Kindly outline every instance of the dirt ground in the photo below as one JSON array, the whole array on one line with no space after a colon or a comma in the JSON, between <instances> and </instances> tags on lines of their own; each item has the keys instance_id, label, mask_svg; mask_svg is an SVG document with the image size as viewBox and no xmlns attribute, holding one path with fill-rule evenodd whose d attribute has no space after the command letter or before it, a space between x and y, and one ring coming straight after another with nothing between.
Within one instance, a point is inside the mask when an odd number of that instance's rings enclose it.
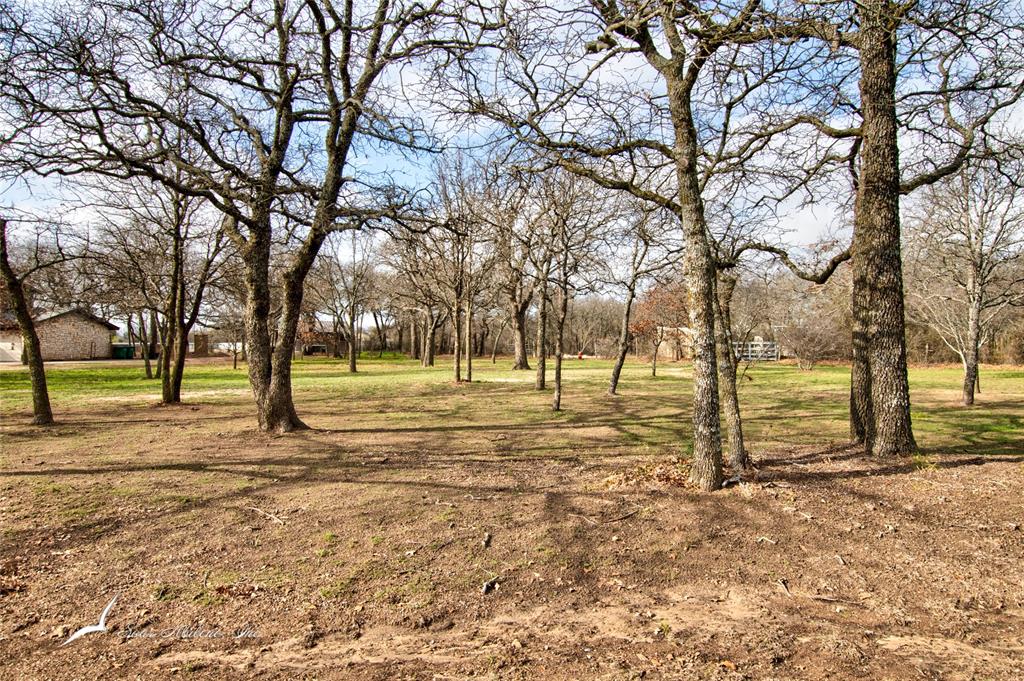
<instances>
[{"instance_id":1,"label":"dirt ground","mask_svg":"<svg viewBox=\"0 0 1024 681\"><path fill-rule=\"evenodd\" d=\"M1024 669L1024 464L1019 456L936 455L927 460L873 461L838 445L755 453L759 476L709 496L685 487L685 464L663 453L608 445L607 426L524 424L423 428L338 426L278 437L255 434L247 404L77 409L51 430L8 422L2 429L4 464L0 471L0 679L190 678L239 679L1021 679ZM61 645L77 628L93 624L116 595L103 632ZM553 428L566 443L556 454L535 451Z\"/></svg>"}]
</instances>

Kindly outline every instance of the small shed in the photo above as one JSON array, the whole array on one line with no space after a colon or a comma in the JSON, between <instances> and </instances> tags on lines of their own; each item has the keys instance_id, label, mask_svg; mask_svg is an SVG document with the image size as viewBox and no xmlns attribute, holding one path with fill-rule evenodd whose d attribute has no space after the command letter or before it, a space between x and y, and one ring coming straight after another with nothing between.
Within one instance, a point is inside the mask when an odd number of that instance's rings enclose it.
<instances>
[{"instance_id":1,"label":"small shed","mask_svg":"<svg viewBox=\"0 0 1024 681\"><path fill-rule=\"evenodd\" d=\"M44 361L71 360L110 359L112 355L112 334L119 327L80 308L69 310L36 318L35 323ZM20 330L13 320L5 317L0 324L0 362L22 362L23 344Z\"/></svg>"}]
</instances>

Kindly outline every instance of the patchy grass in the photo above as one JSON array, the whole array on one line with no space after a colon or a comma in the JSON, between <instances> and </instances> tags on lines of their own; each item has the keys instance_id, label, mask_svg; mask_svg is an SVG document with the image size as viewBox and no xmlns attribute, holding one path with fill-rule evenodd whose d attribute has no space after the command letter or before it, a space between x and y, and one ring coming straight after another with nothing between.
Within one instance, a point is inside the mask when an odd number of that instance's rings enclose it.
<instances>
[{"instance_id":1,"label":"patchy grass","mask_svg":"<svg viewBox=\"0 0 1024 681\"><path fill-rule=\"evenodd\" d=\"M639 362L627 365L617 398L605 396L610 362L568 359L562 414L550 412L550 393L533 390L533 374L478 360L472 384L453 385L446 361L429 370L395 357L364 361L355 376L338 360L299 361L295 368L296 408L312 429L282 436L257 433L244 370L211 361L188 366L182 406L157 406L159 383L142 379L139 364L54 365L48 370L58 425L31 427L27 374L19 367L0 369L0 656L7 678L90 678L112 667L122 676L160 678L192 668L216 678L710 678L972 678L1016 679L1024 614L1024 552L1019 493L1024 484L1024 370L985 367L977 406L960 407L958 367L913 368L910 375L919 455L905 460L871 461L845 445L848 367L820 366L810 373L782 363L751 366L740 385L748 440L761 469L758 477L709 496L686 488L691 390L689 365L663 363L655 380ZM90 624L115 594L112 632L256 629L254 640L88 637L63 649L64 629Z\"/></svg>"}]
</instances>

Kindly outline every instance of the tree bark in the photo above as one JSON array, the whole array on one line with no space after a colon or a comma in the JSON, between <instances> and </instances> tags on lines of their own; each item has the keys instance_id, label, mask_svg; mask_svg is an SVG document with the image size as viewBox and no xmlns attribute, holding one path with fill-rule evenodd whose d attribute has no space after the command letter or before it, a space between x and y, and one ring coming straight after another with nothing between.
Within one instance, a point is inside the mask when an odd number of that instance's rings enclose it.
<instances>
[{"instance_id":1,"label":"tree bark","mask_svg":"<svg viewBox=\"0 0 1024 681\"><path fill-rule=\"evenodd\" d=\"M688 78L668 79L669 104L675 136L674 148L680 215L686 251L683 268L687 291L690 327L693 331L693 456L690 475L690 481L704 491L720 489L723 478L714 316L715 281L716 269L709 242L698 178L697 163L697 135L694 127L690 96L696 75Z\"/></svg>"},{"instance_id":2,"label":"tree bark","mask_svg":"<svg viewBox=\"0 0 1024 681\"><path fill-rule=\"evenodd\" d=\"M452 316L453 336L452 350L453 360L453 378L454 382L458 383L462 381L461 369L462 351L462 347L461 343L462 339L463 326L462 313L458 302L456 302L453 308Z\"/></svg>"},{"instance_id":3,"label":"tree bark","mask_svg":"<svg viewBox=\"0 0 1024 681\"><path fill-rule=\"evenodd\" d=\"M188 337L192 324L186 319L184 310L185 302L185 289L184 262L182 262L178 279L178 289L174 313L176 320L176 330L173 362L171 376L171 403L181 403L181 388L188 345ZM184 252L181 257L184 259Z\"/></svg>"},{"instance_id":4,"label":"tree bark","mask_svg":"<svg viewBox=\"0 0 1024 681\"><path fill-rule=\"evenodd\" d=\"M728 431L729 441L730 465L735 474L749 467L750 463L749 455L745 447L740 406L737 387L737 361L734 349L731 322L731 303L737 280L736 275L720 272L717 285L716 314L715 325L718 356L718 366L723 408Z\"/></svg>"},{"instance_id":5,"label":"tree bark","mask_svg":"<svg viewBox=\"0 0 1024 681\"><path fill-rule=\"evenodd\" d=\"M22 281L13 270L9 262L7 239L7 220L0 217L0 272L23 339L23 349L29 372L33 402L33 423L37 425L48 425L54 422L52 411L49 399L44 366L39 338L29 308Z\"/></svg>"},{"instance_id":6,"label":"tree bark","mask_svg":"<svg viewBox=\"0 0 1024 681\"><path fill-rule=\"evenodd\" d=\"M465 330L464 334L465 340L466 369L465 380L472 383L472 360L474 347L472 325L472 295L467 290L465 305Z\"/></svg>"},{"instance_id":7,"label":"tree bark","mask_svg":"<svg viewBox=\"0 0 1024 681\"><path fill-rule=\"evenodd\" d=\"M147 379L152 379L153 377L150 354L150 344L146 329L146 323L143 311L138 311L139 325L139 335L144 363L145 374Z\"/></svg>"},{"instance_id":8,"label":"tree bark","mask_svg":"<svg viewBox=\"0 0 1024 681\"><path fill-rule=\"evenodd\" d=\"M247 298L245 314L245 329L249 377L256 404L258 424L261 431L284 433L307 428L295 411L291 388L291 364L302 300L304 275L316 253L316 248L306 249L295 257L301 257L302 262L296 262L283 273L282 309L275 340L271 340L270 318L271 298L269 281L271 230L267 228L253 230L243 252ZM312 238L323 243L322 236Z\"/></svg>"},{"instance_id":9,"label":"tree bark","mask_svg":"<svg viewBox=\"0 0 1024 681\"><path fill-rule=\"evenodd\" d=\"M608 391L609 396L615 396L617 393L617 389L621 373L629 348L629 326L631 315L632 305L635 298L635 285L627 288L627 296L624 305L619 335L616 360L612 370Z\"/></svg>"},{"instance_id":10,"label":"tree bark","mask_svg":"<svg viewBox=\"0 0 1024 681\"><path fill-rule=\"evenodd\" d=\"M869 289L868 361L874 437L869 450L874 456L894 456L912 453L917 448L912 431L906 357L904 304L900 240L899 193L898 123L895 102L895 26L898 21L888 0L866 0L858 9L860 20L860 93L863 118L860 173L855 208L855 230L860 238L854 257L864 258Z\"/></svg>"},{"instance_id":11,"label":"tree bark","mask_svg":"<svg viewBox=\"0 0 1024 681\"><path fill-rule=\"evenodd\" d=\"M562 370L564 346L564 330L568 309L568 291L567 274L564 264L568 256L566 252L563 256L563 269L559 292L559 304L556 322L557 326L555 339L554 360L554 387L552 405L552 411L560 411L562 391Z\"/></svg>"},{"instance_id":12,"label":"tree bark","mask_svg":"<svg viewBox=\"0 0 1024 681\"><path fill-rule=\"evenodd\" d=\"M348 346L349 350L348 355L348 369L350 373L357 373L357 352L358 354L357 341L356 324L357 310L353 304L349 310L349 315Z\"/></svg>"},{"instance_id":13,"label":"tree bark","mask_svg":"<svg viewBox=\"0 0 1024 681\"><path fill-rule=\"evenodd\" d=\"M178 336L181 316L179 312L179 296L183 274L183 255L180 220L175 219L172 252L172 269L170 287L164 313L164 325L165 329L161 339L160 372L163 404L172 404L176 402L174 395L172 368L172 360L176 366L174 355L178 344Z\"/></svg>"},{"instance_id":14,"label":"tree bark","mask_svg":"<svg viewBox=\"0 0 1024 681\"><path fill-rule=\"evenodd\" d=\"M861 249L859 235L855 233L852 248L854 254L852 266L853 283L852 296L852 352L850 402L850 439L857 444L863 444L867 453L872 450L874 439L874 420L871 399L871 375L869 361L869 317L870 311L868 279L865 258L856 256Z\"/></svg>"},{"instance_id":15,"label":"tree bark","mask_svg":"<svg viewBox=\"0 0 1024 681\"><path fill-rule=\"evenodd\" d=\"M161 345L160 332L160 325L159 325L156 311L151 309L150 312L150 334L149 332L150 343L149 350L150 356L156 354L158 345ZM157 357L156 367L153 378L161 378L162 363L160 357Z\"/></svg>"},{"instance_id":16,"label":"tree bark","mask_svg":"<svg viewBox=\"0 0 1024 681\"><path fill-rule=\"evenodd\" d=\"M544 281L541 286L538 305L536 341L537 349L537 362L535 384L535 389L539 391L546 388L547 323L547 272L544 272Z\"/></svg>"},{"instance_id":17,"label":"tree bark","mask_svg":"<svg viewBox=\"0 0 1024 681\"><path fill-rule=\"evenodd\" d=\"M410 345L412 352L413 359L422 359L422 345L419 320L414 315L410 324Z\"/></svg>"},{"instance_id":18,"label":"tree bark","mask_svg":"<svg viewBox=\"0 0 1024 681\"><path fill-rule=\"evenodd\" d=\"M438 324L432 311L428 311L425 317L423 338L422 365L425 367L433 367L435 362L436 340L436 332Z\"/></svg>"},{"instance_id":19,"label":"tree bark","mask_svg":"<svg viewBox=\"0 0 1024 681\"><path fill-rule=\"evenodd\" d=\"M975 392L979 384L979 371L980 329L980 296L972 296L969 312L967 341L964 356L964 376L962 396L963 406L972 406L975 401Z\"/></svg>"},{"instance_id":20,"label":"tree bark","mask_svg":"<svg viewBox=\"0 0 1024 681\"><path fill-rule=\"evenodd\" d=\"M528 359L526 336L526 321L527 309L520 306L513 298L510 303L510 318L512 322L513 332L514 359L513 370L530 370Z\"/></svg>"},{"instance_id":21,"label":"tree bark","mask_svg":"<svg viewBox=\"0 0 1024 681\"><path fill-rule=\"evenodd\" d=\"M498 333L493 341L491 357L492 364L496 364L496 357L498 348L503 334L508 323L508 319L504 319Z\"/></svg>"}]
</instances>

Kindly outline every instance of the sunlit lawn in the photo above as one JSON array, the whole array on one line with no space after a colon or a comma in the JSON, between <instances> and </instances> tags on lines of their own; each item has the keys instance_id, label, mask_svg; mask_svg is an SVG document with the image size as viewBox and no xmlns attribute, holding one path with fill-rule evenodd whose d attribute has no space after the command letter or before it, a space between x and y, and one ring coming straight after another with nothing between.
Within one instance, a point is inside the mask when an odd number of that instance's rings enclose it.
<instances>
[{"instance_id":1,"label":"sunlit lawn","mask_svg":"<svg viewBox=\"0 0 1024 681\"><path fill-rule=\"evenodd\" d=\"M610 361L567 359L562 414L550 412L550 393L533 390L534 372L512 372L507 359L476 359L472 385L452 384L450 358L439 358L436 368L423 368L413 359L363 357L358 374L349 374L344 360L317 359L297 361L292 379L299 411L312 427L355 427L368 430L482 429L551 423L553 427L544 443L555 448L573 441L573 427L603 428L606 444L686 451L689 431L690 366L661 362L656 379L651 377L649 365L632 361L625 366L618 399L605 396ZM924 451L1024 454L1024 368L983 367L982 391L974 408L959 406L960 369L956 367L912 368L910 374L915 432ZM845 366L820 366L805 372L792 365L766 363L747 367L739 386L748 439L754 450L796 445L842 442L849 432L846 421L849 371ZM138 362L51 366L46 374L56 415L81 411L119 413L126 409L150 407L159 399L159 381L146 379ZM190 404L229 406L242 415L251 405L244 365L235 370L227 363L188 366L182 396ZM0 370L0 417L9 422L27 417L30 401L28 375L22 368Z\"/></svg>"}]
</instances>

